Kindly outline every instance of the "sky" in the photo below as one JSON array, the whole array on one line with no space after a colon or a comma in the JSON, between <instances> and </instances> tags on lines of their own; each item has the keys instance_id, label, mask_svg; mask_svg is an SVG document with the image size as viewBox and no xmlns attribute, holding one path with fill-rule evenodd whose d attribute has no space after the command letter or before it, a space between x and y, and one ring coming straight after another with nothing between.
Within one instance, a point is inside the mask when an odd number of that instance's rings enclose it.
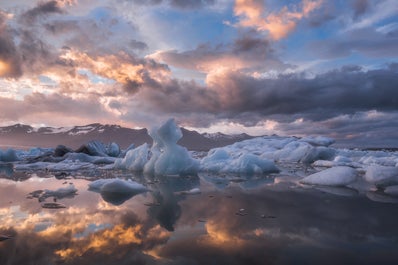
<instances>
[{"instance_id":1,"label":"sky","mask_svg":"<svg viewBox=\"0 0 398 265\"><path fill-rule=\"evenodd\" d=\"M0 125L24 124L59 127L93 123L116 124L129 127L149 127L174 117L181 126L202 131L232 133L245 132L254 135L274 134L283 135L325 135L341 141L377 146L398 146L398 6L395 0L342 0L338 1L316 0L118 0L58 0L48 1L15 0L0 2Z\"/></svg>"}]
</instances>

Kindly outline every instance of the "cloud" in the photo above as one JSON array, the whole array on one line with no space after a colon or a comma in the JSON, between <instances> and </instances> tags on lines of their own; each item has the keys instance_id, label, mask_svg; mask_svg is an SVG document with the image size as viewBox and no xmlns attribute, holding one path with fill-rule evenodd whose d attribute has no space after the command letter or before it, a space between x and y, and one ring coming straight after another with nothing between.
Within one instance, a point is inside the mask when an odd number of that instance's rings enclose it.
<instances>
[{"instance_id":1,"label":"cloud","mask_svg":"<svg viewBox=\"0 0 398 265\"><path fill-rule=\"evenodd\" d=\"M354 13L354 18L358 18L359 17L368 11L370 4L368 0L353 0L352 7L353 5Z\"/></svg>"},{"instance_id":2,"label":"cloud","mask_svg":"<svg viewBox=\"0 0 398 265\"><path fill-rule=\"evenodd\" d=\"M311 51L316 52L319 58L325 58L330 59L344 57L348 57L354 54L359 54L367 57L376 58L396 58L398 50L396 43L398 40L395 27L390 28L385 28L379 31L372 28L357 29L351 31L345 32L338 37L319 41L315 41L309 44L308 47Z\"/></svg>"},{"instance_id":3,"label":"cloud","mask_svg":"<svg viewBox=\"0 0 398 265\"><path fill-rule=\"evenodd\" d=\"M59 115L63 117L62 121L62 125L75 124L85 124L89 123L93 120L101 120L106 123L113 123L111 122L117 118L111 113L109 113L99 101L97 97L88 95L84 98L80 98L74 99L68 96L55 93L53 94L47 95L40 93L33 93L26 96L21 100L6 98L0 98L1 111L0 120L3 121L7 121L12 120L16 122L28 122L39 124L45 121L49 124L57 124L60 122Z\"/></svg>"},{"instance_id":4,"label":"cloud","mask_svg":"<svg viewBox=\"0 0 398 265\"><path fill-rule=\"evenodd\" d=\"M222 70L239 70L251 72L256 71L264 71L272 69L277 70L283 70L290 66L285 64L278 59L274 50L268 40L256 37L250 34L245 34L236 39L231 44L223 44L215 45L205 44L199 45L196 49L183 52L173 51L159 51L147 57L157 59L175 67L194 70L206 73L215 72Z\"/></svg>"},{"instance_id":5,"label":"cloud","mask_svg":"<svg viewBox=\"0 0 398 265\"><path fill-rule=\"evenodd\" d=\"M207 6L211 6L215 4L216 0L164 0L152 0L148 1L144 0L132 0L133 3L140 5L155 5L166 4L174 8L186 10L197 9L202 8Z\"/></svg>"},{"instance_id":6,"label":"cloud","mask_svg":"<svg viewBox=\"0 0 398 265\"><path fill-rule=\"evenodd\" d=\"M21 76L22 72L20 58L15 45L12 39L12 30L8 27L6 23L8 18L8 15L0 10L0 77L13 77L13 78Z\"/></svg>"},{"instance_id":7,"label":"cloud","mask_svg":"<svg viewBox=\"0 0 398 265\"><path fill-rule=\"evenodd\" d=\"M61 14L64 12L61 7L58 1L53 0L51 1L43 2L39 2L37 6L27 11L20 16L21 21L26 24L28 25L34 23L35 23L36 19L47 15L56 13Z\"/></svg>"},{"instance_id":8,"label":"cloud","mask_svg":"<svg viewBox=\"0 0 398 265\"><path fill-rule=\"evenodd\" d=\"M259 0L236 0L234 10L235 15L239 17L240 19L237 25L241 27L248 27L253 28L260 32L264 31L268 32L271 38L275 40L281 39L285 37L296 28L297 22L309 16L312 12L320 7L322 3L322 0L303 0L300 6L301 10L298 12L296 5L290 10L288 6L284 6L277 12L267 12L263 1Z\"/></svg>"},{"instance_id":9,"label":"cloud","mask_svg":"<svg viewBox=\"0 0 398 265\"><path fill-rule=\"evenodd\" d=\"M194 9L209 5L215 5L213 4L217 1L215 0L170 0L170 5L174 7L185 9Z\"/></svg>"}]
</instances>

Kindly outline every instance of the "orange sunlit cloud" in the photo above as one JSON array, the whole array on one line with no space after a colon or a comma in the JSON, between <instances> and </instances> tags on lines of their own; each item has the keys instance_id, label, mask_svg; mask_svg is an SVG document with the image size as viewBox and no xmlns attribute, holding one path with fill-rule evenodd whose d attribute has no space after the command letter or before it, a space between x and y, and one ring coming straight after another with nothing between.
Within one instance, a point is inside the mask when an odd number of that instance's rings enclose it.
<instances>
[{"instance_id":1,"label":"orange sunlit cloud","mask_svg":"<svg viewBox=\"0 0 398 265\"><path fill-rule=\"evenodd\" d=\"M295 7L291 10L288 6L284 6L279 12L265 14L266 9L262 1L252 0L236 0L234 10L235 15L241 17L241 19L238 25L244 27L252 27L259 31L267 31L272 39L277 40L284 38L295 29L297 22L302 19L309 16L310 13L320 7L322 3L322 0L304 0L301 4L301 11L297 11Z\"/></svg>"}]
</instances>

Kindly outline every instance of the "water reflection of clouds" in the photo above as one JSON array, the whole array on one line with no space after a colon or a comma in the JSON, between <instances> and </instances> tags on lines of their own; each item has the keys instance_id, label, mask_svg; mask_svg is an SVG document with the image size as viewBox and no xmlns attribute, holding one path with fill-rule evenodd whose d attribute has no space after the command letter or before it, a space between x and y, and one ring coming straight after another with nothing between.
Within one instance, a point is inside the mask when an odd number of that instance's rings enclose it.
<instances>
[{"instance_id":1,"label":"water reflection of clouds","mask_svg":"<svg viewBox=\"0 0 398 265\"><path fill-rule=\"evenodd\" d=\"M398 254L393 250L398 236L398 229L394 217L398 216L398 209L390 204L380 204L367 200L364 196L342 197L311 190L296 189L287 191L282 188L268 187L247 191L240 185L229 186L222 192L212 189L207 182L201 186L202 194L193 196L176 195L175 191L199 186L198 179L161 179L150 186L153 193L137 196L118 206L104 202L98 194L87 191L87 181L74 181L79 193L76 198L68 200L68 208L59 210L39 209L37 201L27 200L24 196L39 184L33 181L16 188L13 184L0 186L0 215L3 222L0 226L0 234L16 235L16 237L0 243L0 264L51 264L58 260L70 264L272 264L305 263L332 264L341 263L362 264L364 260L377 261L387 264L398 260ZM143 204L151 199L158 203L147 207ZM240 209L244 209L245 215L235 215ZM61 182L48 183L56 188ZM10 208L8 200L13 201ZM6 190L12 187L11 192Z\"/></svg>"}]
</instances>

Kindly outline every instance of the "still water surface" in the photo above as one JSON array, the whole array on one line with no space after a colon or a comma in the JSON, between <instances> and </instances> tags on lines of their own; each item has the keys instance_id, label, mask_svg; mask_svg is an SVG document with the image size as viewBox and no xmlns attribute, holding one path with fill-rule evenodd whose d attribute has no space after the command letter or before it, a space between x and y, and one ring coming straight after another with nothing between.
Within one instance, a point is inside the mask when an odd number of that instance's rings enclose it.
<instances>
[{"instance_id":1,"label":"still water surface","mask_svg":"<svg viewBox=\"0 0 398 265\"><path fill-rule=\"evenodd\" d=\"M101 175L81 173L74 176L56 176L45 173L6 175L3 169L0 181L0 235L12 237L0 242L0 264L300 264L398 264L398 204L371 201L363 194L350 193L345 190L326 191L297 185L280 177L276 180L271 176L229 179L222 176L203 175L186 177L147 177L119 172L109 172ZM102 195L88 190L88 182L100 176L105 177L115 177L131 178L146 185L151 191L128 198ZM77 195L55 200L51 197L42 202L27 195L33 191L46 189L53 190L70 185L71 182L78 190ZM66 208L54 209L41 208L44 202L63 203ZM186 194L182 191L199 188L201 194Z\"/></svg>"}]
</instances>

